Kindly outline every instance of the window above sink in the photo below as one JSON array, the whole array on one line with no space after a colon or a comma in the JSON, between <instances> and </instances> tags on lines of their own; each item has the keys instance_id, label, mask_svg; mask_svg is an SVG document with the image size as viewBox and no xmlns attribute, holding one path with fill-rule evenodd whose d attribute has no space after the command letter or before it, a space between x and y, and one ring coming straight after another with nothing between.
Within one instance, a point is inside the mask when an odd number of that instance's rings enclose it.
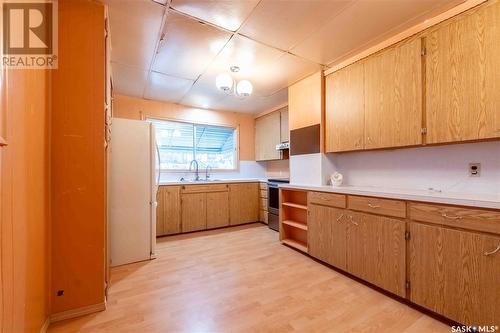
<instances>
[{"instance_id":1,"label":"window above sink","mask_svg":"<svg viewBox=\"0 0 500 333\"><path fill-rule=\"evenodd\" d=\"M148 118L147 120L151 122L155 125L156 133L156 140L160 153L160 167L162 171L188 171L191 160L198 160L200 170L210 167L213 170L234 170L238 169L237 132L236 128L195 123Z\"/></svg>"}]
</instances>

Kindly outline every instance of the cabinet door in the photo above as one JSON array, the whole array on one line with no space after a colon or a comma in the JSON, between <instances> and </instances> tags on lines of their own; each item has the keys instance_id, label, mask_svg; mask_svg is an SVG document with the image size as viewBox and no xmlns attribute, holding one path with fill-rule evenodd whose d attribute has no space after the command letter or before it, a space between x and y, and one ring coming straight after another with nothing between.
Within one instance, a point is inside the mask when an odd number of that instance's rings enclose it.
<instances>
[{"instance_id":1,"label":"cabinet door","mask_svg":"<svg viewBox=\"0 0 500 333\"><path fill-rule=\"evenodd\" d=\"M325 133L326 137L325 142L327 152L335 152L359 150L364 148L364 72L363 62L361 62L347 67L336 72L326 77L326 116Z\"/></svg>"},{"instance_id":2,"label":"cabinet door","mask_svg":"<svg viewBox=\"0 0 500 333\"><path fill-rule=\"evenodd\" d=\"M309 212L308 223L308 253L312 256L327 263L344 270L346 269L346 214L344 210L340 209L322 206L313 204L308 206Z\"/></svg>"},{"instance_id":3,"label":"cabinet door","mask_svg":"<svg viewBox=\"0 0 500 333\"><path fill-rule=\"evenodd\" d=\"M421 39L414 39L400 44L367 58L364 63L365 97L365 149L392 147L418 145L422 143L422 84L421 61Z\"/></svg>"},{"instance_id":4,"label":"cabinet door","mask_svg":"<svg viewBox=\"0 0 500 333\"><path fill-rule=\"evenodd\" d=\"M500 113L497 108L500 103L500 23L500 1L491 1L476 9L463 14L442 24L429 32L426 36L426 99L427 143L436 143L471 140L500 137Z\"/></svg>"},{"instance_id":5,"label":"cabinet door","mask_svg":"<svg viewBox=\"0 0 500 333\"><path fill-rule=\"evenodd\" d=\"M205 230L207 227L206 193L184 193L181 197L181 208L182 216L181 220L182 224L182 232L188 232L192 231Z\"/></svg>"},{"instance_id":6,"label":"cabinet door","mask_svg":"<svg viewBox=\"0 0 500 333\"><path fill-rule=\"evenodd\" d=\"M207 210L207 227L208 229L227 226L229 225L229 191L223 192L210 192L206 194Z\"/></svg>"},{"instance_id":7,"label":"cabinet door","mask_svg":"<svg viewBox=\"0 0 500 333\"><path fill-rule=\"evenodd\" d=\"M157 216L156 225L157 225L156 230L157 236L175 234L181 232L181 220L180 197L180 186L160 186L157 193L157 200L158 204L156 218Z\"/></svg>"},{"instance_id":8,"label":"cabinet door","mask_svg":"<svg viewBox=\"0 0 500 333\"><path fill-rule=\"evenodd\" d=\"M259 211L259 183L242 183L240 184L230 184L229 187L230 219L230 224L235 225L245 223L258 221L259 217L258 215Z\"/></svg>"},{"instance_id":9,"label":"cabinet door","mask_svg":"<svg viewBox=\"0 0 500 333\"><path fill-rule=\"evenodd\" d=\"M289 117L288 106L280 111L281 128L280 132L281 136L281 142L285 142L289 141L289 122L288 115Z\"/></svg>"},{"instance_id":10,"label":"cabinet door","mask_svg":"<svg viewBox=\"0 0 500 333\"><path fill-rule=\"evenodd\" d=\"M416 223L410 223L409 260L410 298L412 302L432 310L460 323L467 325L483 325L498 324L500 320L500 251L494 254L485 255L500 246L500 238L469 232L461 231Z\"/></svg>"},{"instance_id":11,"label":"cabinet door","mask_svg":"<svg viewBox=\"0 0 500 333\"><path fill-rule=\"evenodd\" d=\"M255 153L257 161L272 160L280 159L281 153L276 150L276 145L281 142L280 133L280 112L273 112L273 113L266 115L255 120Z\"/></svg>"},{"instance_id":12,"label":"cabinet door","mask_svg":"<svg viewBox=\"0 0 500 333\"><path fill-rule=\"evenodd\" d=\"M376 215L357 213L350 213L351 218L349 222L347 242L347 270L353 274L375 285L402 297L406 295L405 283L406 271L406 258L405 222L399 220Z\"/></svg>"}]
</instances>

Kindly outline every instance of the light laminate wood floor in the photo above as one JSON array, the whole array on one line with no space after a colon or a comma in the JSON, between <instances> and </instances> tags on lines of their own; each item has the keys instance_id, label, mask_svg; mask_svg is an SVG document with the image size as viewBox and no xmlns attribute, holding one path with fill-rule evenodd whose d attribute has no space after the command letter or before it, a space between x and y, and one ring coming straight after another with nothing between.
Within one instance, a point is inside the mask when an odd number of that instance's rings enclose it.
<instances>
[{"instance_id":1,"label":"light laminate wood floor","mask_svg":"<svg viewBox=\"0 0 500 333\"><path fill-rule=\"evenodd\" d=\"M63 332L273 332L408 332L450 332L450 328L442 323L341 274L279 243L277 233L260 224L251 225L158 239L156 260L122 266L112 269L112 282L106 311L52 324L49 329L50 333Z\"/></svg>"}]
</instances>

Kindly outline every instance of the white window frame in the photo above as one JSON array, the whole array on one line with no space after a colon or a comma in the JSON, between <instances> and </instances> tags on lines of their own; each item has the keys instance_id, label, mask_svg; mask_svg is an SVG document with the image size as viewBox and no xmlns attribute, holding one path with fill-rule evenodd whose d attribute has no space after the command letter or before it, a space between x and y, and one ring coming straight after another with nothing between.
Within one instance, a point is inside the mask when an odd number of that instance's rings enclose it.
<instances>
[{"instance_id":1,"label":"white window frame","mask_svg":"<svg viewBox=\"0 0 500 333\"><path fill-rule=\"evenodd\" d=\"M234 126L225 124L221 124L204 122L197 122L172 118L168 118L154 117L149 116L144 119L147 121L153 120L154 121L166 121L182 123L190 124L195 125L202 125L228 128L234 130L234 145L235 149L234 156L234 168L230 169L211 168L210 172L220 173L218 172L232 172L239 171L240 162L239 155L240 146L239 135L240 125ZM160 168L160 172L165 173L187 173L189 172L194 173L194 170L184 169L176 169ZM204 170L200 167L199 172L201 172ZM196 160L196 151L195 149L194 154Z\"/></svg>"}]
</instances>

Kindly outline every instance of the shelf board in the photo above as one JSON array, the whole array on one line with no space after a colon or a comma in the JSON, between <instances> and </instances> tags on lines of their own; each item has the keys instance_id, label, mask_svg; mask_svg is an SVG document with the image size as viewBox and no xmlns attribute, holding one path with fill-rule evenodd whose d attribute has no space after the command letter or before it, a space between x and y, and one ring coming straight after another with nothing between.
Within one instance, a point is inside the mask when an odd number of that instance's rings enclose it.
<instances>
[{"instance_id":1,"label":"shelf board","mask_svg":"<svg viewBox=\"0 0 500 333\"><path fill-rule=\"evenodd\" d=\"M289 202L283 202L282 205L284 206L296 208L300 209L307 210L307 206L305 205L297 204Z\"/></svg>"},{"instance_id":2,"label":"shelf board","mask_svg":"<svg viewBox=\"0 0 500 333\"><path fill-rule=\"evenodd\" d=\"M290 220L286 220L282 221L283 224L296 228L307 231L308 227L306 224Z\"/></svg>"},{"instance_id":3,"label":"shelf board","mask_svg":"<svg viewBox=\"0 0 500 333\"><path fill-rule=\"evenodd\" d=\"M299 250L303 252L307 253L307 245L295 240L291 239L284 239L283 238L282 243Z\"/></svg>"}]
</instances>

